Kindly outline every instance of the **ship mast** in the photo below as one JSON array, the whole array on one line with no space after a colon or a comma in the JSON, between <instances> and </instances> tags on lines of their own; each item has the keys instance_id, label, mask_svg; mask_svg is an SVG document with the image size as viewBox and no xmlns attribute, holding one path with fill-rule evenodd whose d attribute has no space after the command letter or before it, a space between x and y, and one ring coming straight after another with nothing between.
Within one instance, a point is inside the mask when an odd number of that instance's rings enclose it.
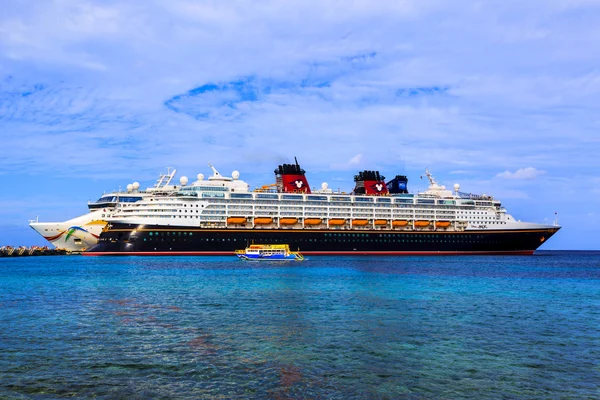
<instances>
[{"instance_id":1,"label":"ship mast","mask_svg":"<svg viewBox=\"0 0 600 400\"><path fill-rule=\"evenodd\" d=\"M211 162L208 162L208 165L213 171L214 176L216 177L220 176L220 174L212 164Z\"/></svg>"},{"instance_id":2,"label":"ship mast","mask_svg":"<svg viewBox=\"0 0 600 400\"><path fill-rule=\"evenodd\" d=\"M427 176L430 183L430 186L437 186L437 184L433 176L428 168L426 168L425 172Z\"/></svg>"}]
</instances>

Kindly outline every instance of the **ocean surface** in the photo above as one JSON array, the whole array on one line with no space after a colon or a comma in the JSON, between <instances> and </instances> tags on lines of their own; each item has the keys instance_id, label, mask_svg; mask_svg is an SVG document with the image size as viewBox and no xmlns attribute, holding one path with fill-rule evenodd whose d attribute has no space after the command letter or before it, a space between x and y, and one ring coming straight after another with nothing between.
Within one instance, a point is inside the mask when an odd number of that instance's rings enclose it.
<instances>
[{"instance_id":1,"label":"ocean surface","mask_svg":"<svg viewBox=\"0 0 600 400\"><path fill-rule=\"evenodd\" d=\"M585 399L600 398L600 252L542 252L535 256L506 257L310 257L304 262L243 262L231 257L92 257L72 256L0 258L0 399L27 399L98 398L111 399L291 399Z\"/></svg>"}]
</instances>

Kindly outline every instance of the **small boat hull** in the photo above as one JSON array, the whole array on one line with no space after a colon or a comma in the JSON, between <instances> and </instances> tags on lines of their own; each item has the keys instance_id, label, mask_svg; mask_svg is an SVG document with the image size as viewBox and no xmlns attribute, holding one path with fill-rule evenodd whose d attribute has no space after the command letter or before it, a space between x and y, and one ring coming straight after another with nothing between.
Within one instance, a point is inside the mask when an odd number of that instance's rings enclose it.
<instances>
[{"instance_id":1,"label":"small boat hull","mask_svg":"<svg viewBox=\"0 0 600 400\"><path fill-rule=\"evenodd\" d=\"M311 218L309 219L305 219L304 222L305 225L318 225L322 223L322 220L320 219Z\"/></svg>"},{"instance_id":2,"label":"small boat hull","mask_svg":"<svg viewBox=\"0 0 600 400\"><path fill-rule=\"evenodd\" d=\"M238 258L245 260L268 261L270 260L273 261L296 260L297 258L295 254L283 255L278 255L280 254L266 256L254 254L237 254Z\"/></svg>"},{"instance_id":3,"label":"small boat hull","mask_svg":"<svg viewBox=\"0 0 600 400\"><path fill-rule=\"evenodd\" d=\"M235 253L239 259L245 260L264 261L280 261L293 260L300 261L304 259L301 253L290 251L289 244L253 244L242 250L236 250Z\"/></svg>"},{"instance_id":4,"label":"small boat hull","mask_svg":"<svg viewBox=\"0 0 600 400\"><path fill-rule=\"evenodd\" d=\"M254 222L256 225L267 225L273 223L273 219L271 218L256 218L255 217Z\"/></svg>"},{"instance_id":5,"label":"small boat hull","mask_svg":"<svg viewBox=\"0 0 600 400\"><path fill-rule=\"evenodd\" d=\"M227 218L227 224L233 224L238 225L245 224L247 221L247 219L243 217L231 217Z\"/></svg>"},{"instance_id":6,"label":"small boat hull","mask_svg":"<svg viewBox=\"0 0 600 400\"><path fill-rule=\"evenodd\" d=\"M367 225L369 221L364 219L355 219L357 220L352 220L352 226L365 226Z\"/></svg>"},{"instance_id":7,"label":"small boat hull","mask_svg":"<svg viewBox=\"0 0 600 400\"><path fill-rule=\"evenodd\" d=\"M395 220L392 222L392 226L395 227L406 227L408 225L408 221L406 220Z\"/></svg>"}]
</instances>

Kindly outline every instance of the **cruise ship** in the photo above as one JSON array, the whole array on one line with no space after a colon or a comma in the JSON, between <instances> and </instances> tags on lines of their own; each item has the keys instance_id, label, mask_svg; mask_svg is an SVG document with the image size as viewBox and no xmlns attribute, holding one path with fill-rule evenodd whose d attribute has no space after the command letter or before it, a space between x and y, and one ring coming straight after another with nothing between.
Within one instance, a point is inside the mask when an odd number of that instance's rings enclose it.
<instances>
[{"instance_id":1,"label":"cruise ship","mask_svg":"<svg viewBox=\"0 0 600 400\"><path fill-rule=\"evenodd\" d=\"M539 224L517 220L492 196L462 193L457 183L451 191L436 181L430 172L425 171L430 184L426 191L414 194L408 193L406 176L398 175L388 182L376 171L362 171L354 177L355 187L351 193L333 192L324 182L319 190L311 190L304 170L296 163L279 165L275 171L275 182L252 191L235 170L230 177L222 175L210 164L213 174L206 179L201 173L189 186L187 178L181 177L181 185L173 196L147 197L135 202L119 202L110 216L97 244L89 248L83 255L231 255L253 243L288 244L292 250L300 249L304 255L418 255L503 254L530 255L561 228L557 225Z\"/></svg>"},{"instance_id":2,"label":"cruise ship","mask_svg":"<svg viewBox=\"0 0 600 400\"><path fill-rule=\"evenodd\" d=\"M106 220L111 217L119 204L131 204L152 197L160 197L174 195L178 188L170 184L176 173L175 169L168 169L167 174L161 174L154 185L143 190L139 190L140 184L136 182L127 185L127 191L117 191L103 194L98 200L88 202L88 213L63 222L41 222L37 219L29 221L28 225L58 249L74 252L81 252L93 245L97 244L101 233L107 224Z\"/></svg>"}]
</instances>

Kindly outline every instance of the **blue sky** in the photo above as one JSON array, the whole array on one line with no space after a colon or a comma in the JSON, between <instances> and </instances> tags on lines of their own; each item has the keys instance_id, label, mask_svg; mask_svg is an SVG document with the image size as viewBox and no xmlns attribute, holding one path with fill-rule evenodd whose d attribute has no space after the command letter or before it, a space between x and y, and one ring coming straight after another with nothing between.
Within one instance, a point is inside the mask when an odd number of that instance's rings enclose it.
<instances>
[{"instance_id":1,"label":"blue sky","mask_svg":"<svg viewBox=\"0 0 600 400\"><path fill-rule=\"evenodd\" d=\"M208 160L226 175L236 168L253 187L273 182L273 168L297 156L314 187L326 180L332 188L352 189L352 176L361 169L377 169L385 175L408 174L410 190L423 190L426 184L418 178L428 166L447 187L460 182L462 190L491 194L502 201L516 218L536 222L552 221L557 211L563 230L543 247L547 249L599 249L600 196L600 1L593 0L467 1L418 0L370 1L212 1L162 0L116 1L52 0L5 2L0 18L0 177L3 181L0 199L0 244L44 244L27 225L27 219L64 220L86 212L86 201L136 180L148 186L167 165L190 177L209 172Z\"/></svg>"}]
</instances>

